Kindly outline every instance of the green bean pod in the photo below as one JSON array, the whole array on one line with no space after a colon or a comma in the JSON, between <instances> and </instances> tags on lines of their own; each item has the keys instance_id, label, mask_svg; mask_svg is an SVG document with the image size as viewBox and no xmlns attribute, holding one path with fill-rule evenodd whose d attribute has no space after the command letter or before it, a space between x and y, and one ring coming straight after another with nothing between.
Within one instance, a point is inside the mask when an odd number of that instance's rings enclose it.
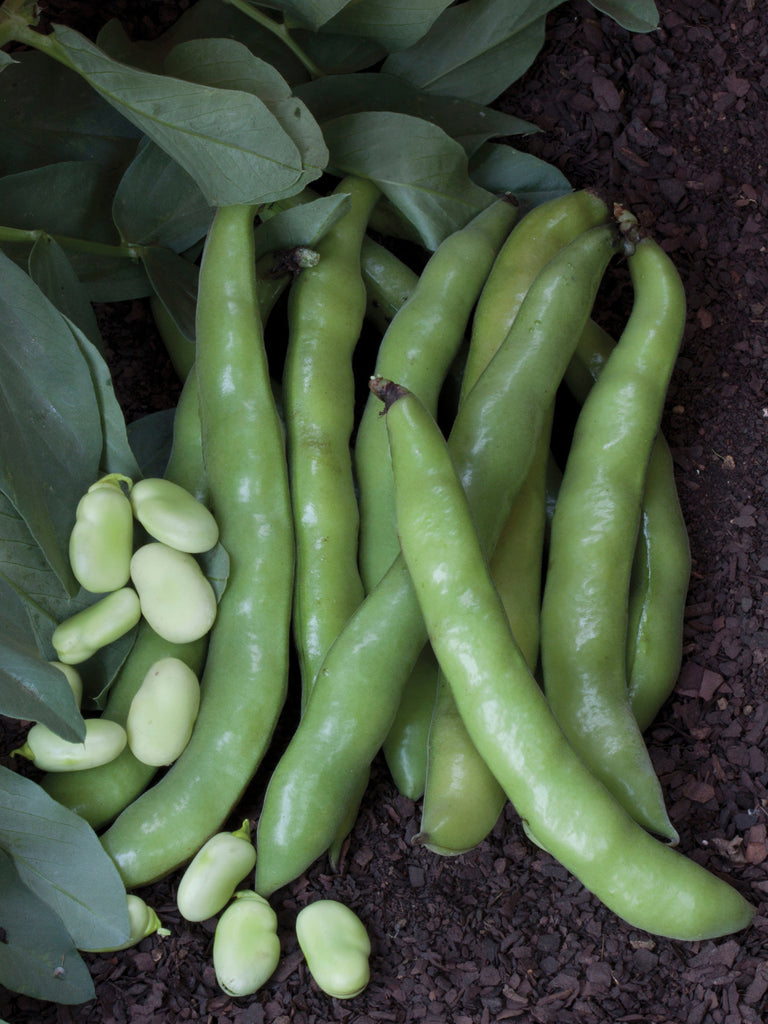
<instances>
[{"instance_id":1,"label":"green bean pod","mask_svg":"<svg viewBox=\"0 0 768 1024\"><path fill-rule=\"evenodd\" d=\"M466 226L448 236L431 256L406 302L396 312L380 343L375 373L403 380L435 412L440 391L467 329L471 315L494 260L518 216L518 206L506 195L480 212ZM363 582L367 592L378 582L399 552L386 433L377 403L371 396L365 405L356 436L354 460L359 490L360 530L358 555ZM422 794L426 773L426 746L422 744L434 705L436 678L434 661L427 655L417 662L383 752L398 789L415 799Z\"/></svg>"},{"instance_id":2,"label":"green bean pod","mask_svg":"<svg viewBox=\"0 0 768 1024\"><path fill-rule=\"evenodd\" d=\"M495 260L482 291L473 317L471 338L461 382L460 401L469 393L510 329L530 285L549 260L579 234L609 220L609 210L604 201L588 189L563 195L533 208L514 228ZM477 845L490 831L504 806L505 794L472 744L454 705L450 689L443 679L430 728L428 766L419 842L442 854L461 853ZM539 440L536 459L513 507L497 546L493 572L514 631L533 668L538 654L538 625L543 535L540 504L541 460L549 446L548 428ZM396 372L384 375L408 385Z\"/></svg>"},{"instance_id":3,"label":"green bean pod","mask_svg":"<svg viewBox=\"0 0 768 1024\"><path fill-rule=\"evenodd\" d=\"M360 248L370 212L380 196L377 187L368 180L351 177L342 180L334 191L351 195L351 208L318 242L319 261L315 267L302 271L291 287L288 306L289 337L283 374L283 386L288 458L296 540L296 562L293 629L300 664L304 704L326 651L364 595L357 563L358 510L354 486L350 441L354 420L354 379L352 359L365 314L366 295L361 273Z\"/></svg>"},{"instance_id":4,"label":"green bean pod","mask_svg":"<svg viewBox=\"0 0 768 1024\"><path fill-rule=\"evenodd\" d=\"M294 551L291 511L282 429L272 395L253 271L253 209L242 205L217 209L205 246L200 275L196 328L197 344L196 364L204 458L212 508L231 567L210 639L202 680L200 709L189 744L161 780L127 807L101 838L129 890L152 882L189 860L210 836L218 830L241 797L267 749L286 696Z\"/></svg>"},{"instance_id":5,"label":"green bean pod","mask_svg":"<svg viewBox=\"0 0 768 1024\"><path fill-rule=\"evenodd\" d=\"M657 434L646 473L641 522L630 582L627 661L628 693L631 709L640 729L647 729L673 691L680 673L682 661L683 625L691 568L689 539L676 488L672 455L662 434Z\"/></svg>"},{"instance_id":6,"label":"green bean pod","mask_svg":"<svg viewBox=\"0 0 768 1024\"><path fill-rule=\"evenodd\" d=\"M626 644L629 583L638 530L645 474L685 324L685 294L673 262L651 238L642 238L627 259L635 291L634 306L619 341L582 407L570 448L551 528L548 565L542 605L541 646L542 671L547 699L570 742L601 781L643 826L675 843L679 837L668 817L660 784L627 697Z\"/></svg>"},{"instance_id":7,"label":"green bean pod","mask_svg":"<svg viewBox=\"0 0 768 1024\"><path fill-rule=\"evenodd\" d=\"M627 667L629 700L636 720L643 731L650 725L673 690L678 678L682 661L683 624L691 564L689 539L676 485L672 455L661 431L655 439L645 477L640 525L630 578L627 636ZM571 392L582 404L615 346L613 338L593 321L589 320L564 379Z\"/></svg>"},{"instance_id":8,"label":"green bean pod","mask_svg":"<svg viewBox=\"0 0 768 1024\"><path fill-rule=\"evenodd\" d=\"M366 291L366 318L376 326L383 335L396 314L412 293L418 282L419 275L385 247L366 235L363 239L361 247L361 268Z\"/></svg>"},{"instance_id":9,"label":"green bean pod","mask_svg":"<svg viewBox=\"0 0 768 1024\"><path fill-rule=\"evenodd\" d=\"M420 830L412 841L444 856L465 853L482 842L493 828L506 802L504 791L471 740L453 699L450 687L441 672L438 697L429 732L427 771ZM550 442L552 415L551 411L537 444L533 462L515 500L489 563L490 570L513 634L531 672L535 671L539 649L539 617L545 524L545 478Z\"/></svg>"},{"instance_id":10,"label":"green bean pod","mask_svg":"<svg viewBox=\"0 0 768 1024\"><path fill-rule=\"evenodd\" d=\"M633 927L684 941L705 940L747 928L756 910L735 888L643 830L623 809L569 744L514 640L501 603L486 566L483 549L465 493L440 430L416 397L380 382L376 386L385 398L396 488L398 525L405 557L434 648L473 742L491 767L513 805L539 843L613 912Z\"/></svg>"},{"instance_id":11,"label":"green bean pod","mask_svg":"<svg viewBox=\"0 0 768 1024\"><path fill-rule=\"evenodd\" d=\"M149 785L157 769L139 762L127 746L117 759L99 767L77 772L53 773L43 777L40 784L52 798L77 813L96 830L110 822ZM159 637L146 621L140 621L135 641L109 692L102 716L125 726L130 705L151 666L161 658L173 656L182 659L197 676L201 673L207 647L207 637L182 645L173 644ZM200 501L207 499L202 457L196 374L188 375L181 392L174 417L172 446L165 476L196 495Z\"/></svg>"},{"instance_id":12,"label":"green bean pod","mask_svg":"<svg viewBox=\"0 0 768 1024\"><path fill-rule=\"evenodd\" d=\"M329 847L353 795L360 774L380 750L394 719L405 682L427 638L416 594L401 556L397 557L386 574L361 604L330 649L319 672L304 715L270 779L258 825L256 889L265 896L297 877ZM511 331L459 410L450 435L451 448L488 550L494 547L517 492L527 474L546 414L591 308L606 267L619 247L616 225L605 225L584 233L552 260L530 289Z\"/></svg>"}]
</instances>

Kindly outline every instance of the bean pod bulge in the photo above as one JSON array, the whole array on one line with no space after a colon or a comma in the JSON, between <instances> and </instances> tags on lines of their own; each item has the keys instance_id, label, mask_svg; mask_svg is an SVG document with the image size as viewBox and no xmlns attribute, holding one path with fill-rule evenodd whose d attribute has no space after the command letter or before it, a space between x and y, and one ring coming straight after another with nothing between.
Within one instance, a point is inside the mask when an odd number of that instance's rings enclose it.
<instances>
[{"instance_id":1,"label":"bean pod bulge","mask_svg":"<svg viewBox=\"0 0 768 1024\"><path fill-rule=\"evenodd\" d=\"M203 553L214 547L218 540L219 533L216 521L209 509L186 489L168 479L158 478L145 478L134 485L130 495L130 501L134 516L152 538L180 551L190 553Z\"/></svg>"},{"instance_id":2,"label":"bean pod bulge","mask_svg":"<svg viewBox=\"0 0 768 1024\"><path fill-rule=\"evenodd\" d=\"M135 552L131 561L131 576L141 604L141 612L150 625L162 638L175 643L186 643L200 638L209 631L215 619L217 607L215 592L193 555L175 549L157 540L144 545Z\"/></svg>"},{"instance_id":3,"label":"bean pod bulge","mask_svg":"<svg viewBox=\"0 0 768 1024\"><path fill-rule=\"evenodd\" d=\"M144 764L158 767L171 764L181 753L188 743L199 709L200 698L198 678L194 671L180 658L168 656L152 664L131 703L126 722L128 743L134 756Z\"/></svg>"},{"instance_id":4,"label":"bean pod bulge","mask_svg":"<svg viewBox=\"0 0 768 1024\"><path fill-rule=\"evenodd\" d=\"M318 986L328 995L341 999L353 998L361 993L367 985L370 977L369 957L371 950L370 941L363 923L351 909L338 901L327 899L313 902L302 909L296 917L296 932L299 945L306 959L309 970Z\"/></svg>"}]
</instances>

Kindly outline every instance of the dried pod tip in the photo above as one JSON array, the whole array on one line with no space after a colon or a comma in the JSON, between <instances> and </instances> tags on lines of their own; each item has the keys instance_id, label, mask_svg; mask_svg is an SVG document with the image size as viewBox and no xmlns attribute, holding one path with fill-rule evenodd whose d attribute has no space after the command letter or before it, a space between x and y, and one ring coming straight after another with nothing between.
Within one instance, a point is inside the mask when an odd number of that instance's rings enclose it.
<instances>
[{"instance_id":1,"label":"dried pod tip","mask_svg":"<svg viewBox=\"0 0 768 1024\"><path fill-rule=\"evenodd\" d=\"M372 376L369 381L369 387L372 393L384 403L384 408L380 414L385 415L394 402L408 394L408 390L402 386L384 378L376 376Z\"/></svg>"}]
</instances>

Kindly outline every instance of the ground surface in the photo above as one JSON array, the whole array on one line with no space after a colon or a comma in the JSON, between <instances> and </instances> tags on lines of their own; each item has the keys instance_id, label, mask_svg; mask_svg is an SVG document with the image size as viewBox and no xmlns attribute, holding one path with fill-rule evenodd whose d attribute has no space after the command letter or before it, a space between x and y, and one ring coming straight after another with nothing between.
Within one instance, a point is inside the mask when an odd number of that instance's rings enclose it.
<instances>
[{"instance_id":1,"label":"ground surface","mask_svg":"<svg viewBox=\"0 0 768 1024\"><path fill-rule=\"evenodd\" d=\"M768 141L768 9L757 0L661 2L662 27L651 35L631 36L581 3L564 5L550 17L548 42L534 69L504 97L503 106L543 129L522 146L562 168L575 187L599 184L625 200L673 254L685 281L690 307L685 343L670 393L664 424L675 458L693 556L682 674L676 691L647 735L684 852L727 878L760 906L750 930L722 940L688 944L651 937L625 926L526 839L511 808L482 847L458 859L441 860L408 842L419 826L419 806L397 795L382 764L377 766L339 875L320 865L275 897L284 954L276 975L255 998L234 1001L218 990L210 963L212 927L181 922L174 907L175 877L147 893L173 935L124 953L90 958L98 998L78 1008L64 1008L0 994L0 1014L14 1024L145 1024L182 1020L246 1024L320 1024L327 1021L470 1024L509 1020L551 1024L643 1021L649 1024L756 1024L768 1016L767 686L768 476L768 263L766 252ZM351 905L367 924L373 944L371 984L360 998L346 1003L324 997L310 981L292 933L295 913L307 901L331 895ZM169 405L174 380L151 345L137 360L157 360L149 377L137 367L117 382L136 414ZM127 5L136 34L150 34L179 7L148 4ZM100 5L67 3L65 21L95 32L107 17Z\"/></svg>"}]
</instances>

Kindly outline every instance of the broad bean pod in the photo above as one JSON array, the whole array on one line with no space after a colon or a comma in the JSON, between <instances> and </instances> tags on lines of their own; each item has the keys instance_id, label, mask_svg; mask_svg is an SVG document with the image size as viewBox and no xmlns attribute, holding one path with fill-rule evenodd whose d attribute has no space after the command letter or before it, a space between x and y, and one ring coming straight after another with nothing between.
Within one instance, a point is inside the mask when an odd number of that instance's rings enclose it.
<instances>
[{"instance_id":1,"label":"broad bean pod","mask_svg":"<svg viewBox=\"0 0 768 1024\"><path fill-rule=\"evenodd\" d=\"M587 189L561 195L530 210L512 231L498 255L481 292L473 318L470 342L461 382L459 401L463 401L505 338L535 277L555 254L584 231L608 221L611 211L601 198ZM461 852L478 844L493 826L505 802L504 793L470 739L454 706L450 689L443 679L431 722L420 841L444 854ZM541 519L541 460L549 446L549 424L537 443L537 456L500 537L492 571L514 631L531 666L538 657L540 589L545 521ZM395 373L383 374L409 388L408 381Z\"/></svg>"},{"instance_id":2,"label":"broad bean pod","mask_svg":"<svg viewBox=\"0 0 768 1024\"><path fill-rule=\"evenodd\" d=\"M645 474L685 324L685 294L675 266L657 243L647 236L634 244L628 262L635 293L633 307L619 341L581 409L572 440L552 522L541 618L541 661L545 693L555 715L572 744L601 781L645 828L676 843L678 835L668 816L660 784L627 697L626 644L629 583L638 530Z\"/></svg>"},{"instance_id":3,"label":"broad bean pod","mask_svg":"<svg viewBox=\"0 0 768 1024\"><path fill-rule=\"evenodd\" d=\"M380 343L374 372L403 379L434 412L445 378L465 336L475 304L495 257L518 216L518 207L511 197L505 196L490 204L460 229L448 236L430 257L408 299L397 310ZM366 593L377 583L399 552L386 433L376 402L370 395L362 413L355 440L354 461L359 492L360 522L358 557ZM426 749L421 743L434 704L436 677L434 661L426 654L416 662L393 726L382 748L398 789L415 800L423 791L426 768Z\"/></svg>"},{"instance_id":4,"label":"broad bean pod","mask_svg":"<svg viewBox=\"0 0 768 1024\"><path fill-rule=\"evenodd\" d=\"M640 526L631 572L627 624L627 663L628 691L631 708L641 730L648 728L673 690L678 678L682 661L683 622L691 568L690 543L676 485L672 454L663 433L659 431L654 442L645 477ZM615 346L615 340L591 319L586 326L564 379L571 393L582 404Z\"/></svg>"},{"instance_id":5,"label":"broad bean pod","mask_svg":"<svg viewBox=\"0 0 768 1024\"><path fill-rule=\"evenodd\" d=\"M294 554L292 521L282 429L272 395L253 270L253 209L244 205L218 208L205 245L200 274L196 328L196 366L204 456L211 506L219 525L221 542L230 557L229 577L209 639L208 653L201 681L200 710L190 742L162 779L127 807L101 838L129 889L148 884L186 862L221 825L241 797L267 749L286 696Z\"/></svg>"},{"instance_id":6,"label":"broad bean pod","mask_svg":"<svg viewBox=\"0 0 768 1024\"><path fill-rule=\"evenodd\" d=\"M293 629L301 670L302 702L306 704L315 676L329 646L364 595L357 562L358 510L353 477L350 440L354 422L355 386L352 359L365 314L366 295L361 273L360 248L371 210L379 198L378 188L369 180L348 176L339 183L334 192L350 194L350 209L317 243L318 265L301 272L291 287L288 305L288 342L283 373L283 387L288 461L296 541L296 560Z\"/></svg>"},{"instance_id":7,"label":"broad bean pod","mask_svg":"<svg viewBox=\"0 0 768 1024\"><path fill-rule=\"evenodd\" d=\"M734 887L655 838L632 819L574 751L557 722L514 639L485 562L483 548L463 487L440 429L415 396L379 381L375 386L385 400L396 487L398 525L404 554L435 651L470 735L535 839L608 907L630 925L658 935L690 941L712 938L747 928L756 910Z\"/></svg>"},{"instance_id":8,"label":"broad bean pod","mask_svg":"<svg viewBox=\"0 0 768 1024\"><path fill-rule=\"evenodd\" d=\"M298 876L328 848L352 799L359 774L380 749L395 716L405 682L427 638L416 594L401 556L397 557L386 574L358 608L327 653L302 719L270 778L258 826L256 890L266 895ZM549 263L530 290L509 334L457 414L450 436L450 445L488 549L494 546L515 496L527 473L544 419L591 308L606 267L620 246L615 225L605 225L582 234Z\"/></svg>"}]
</instances>

